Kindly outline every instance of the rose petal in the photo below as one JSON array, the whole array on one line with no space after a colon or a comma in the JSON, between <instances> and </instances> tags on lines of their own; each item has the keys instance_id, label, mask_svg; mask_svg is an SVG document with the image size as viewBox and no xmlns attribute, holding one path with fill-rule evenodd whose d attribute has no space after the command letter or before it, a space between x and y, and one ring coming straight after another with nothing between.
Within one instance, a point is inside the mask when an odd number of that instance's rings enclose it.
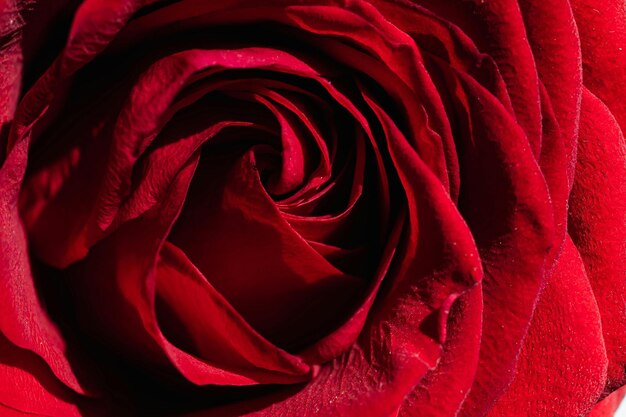
<instances>
[{"instance_id":1,"label":"rose petal","mask_svg":"<svg viewBox=\"0 0 626 417\"><path fill-rule=\"evenodd\" d=\"M496 61L499 71L506 83L517 121L524 131L534 154L538 156L541 140L541 122L539 93L537 71L518 3L514 0L496 1L471 0L460 4L453 0L436 2L422 1L417 2L441 18L449 21L461 28L472 40L482 52L486 53Z\"/></svg>"},{"instance_id":2,"label":"rose petal","mask_svg":"<svg viewBox=\"0 0 626 417\"><path fill-rule=\"evenodd\" d=\"M609 365L607 385L610 391L626 382L626 348L624 341L626 334L626 307L621 296L626 289L624 274L626 267L626 183L626 142L616 120L602 101L585 89L583 95L577 165L574 185L571 196L569 216L569 231L582 256L600 311Z\"/></svg>"},{"instance_id":3,"label":"rose petal","mask_svg":"<svg viewBox=\"0 0 626 417\"><path fill-rule=\"evenodd\" d=\"M9 149L20 141L29 139L33 124L44 115L56 93L65 86L67 78L94 58L115 36L135 11L153 0L116 0L112 2L105 0L85 0L77 10L66 45L63 51L21 100L11 131L9 143Z\"/></svg>"},{"instance_id":4,"label":"rose petal","mask_svg":"<svg viewBox=\"0 0 626 417\"><path fill-rule=\"evenodd\" d=\"M180 218L168 238L184 251L215 287L246 319L256 329L279 346L302 347L328 332L327 327L342 321L365 288L365 281L345 274L335 268L309 246L292 228L264 189L248 155L233 164L221 149L207 149L208 154L193 182Z\"/></svg>"},{"instance_id":5,"label":"rose petal","mask_svg":"<svg viewBox=\"0 0 626 417\"><path fill-rule=\"evenodd\" d=\"M17 0L2 0L0 3L0 68L2 68L2 77L0 80L0 99L3 104L0 108L0 145L3 149L0 153L0 161L4 160L4 150L6 143L6 137L8 124L12 121L20 91L22 64L22 51L20 46L21 36L22 20L20 14L20 5Z\"/></svg>"},{"instance_id":6,"label":"rose petal","mask_svg":"<svg viewBox=\"0 0 626 417\"><path fill-rule=\"evenodd\" d=\"M617 0L608 0L600 2L589 0L572 0L571 5L578 28L582 53L583 77L585 87L605 104L613 115L622 129L626 126L626 105L624 101L621 87L626 81L626 12L621 1Z\"/></svg>"},{"instance_id":7,"label":"rose petal","mask_svg":"<svg viewBox=\"0 0 626 417\"><path fill-rule=\"evenodd\" d=\"M459 297L451 308L450 312L446 342L441 360L436 368L428 374L418 386L406 396L398 413L399 417L421 416L438 417L455 416L466 398L474 381L478 362L482 325L482 286L478 285Z\"/></svg>"},{"instance_id":8,"label":"rose petal","mask_svg":"<svg viewBox=\"0 0 626 417\"><path fill-rule=\"evenodd\" d=\"M615 417L615 413L622 402L626 394L626 386L616 390L610 395L598 403L591 411L588 417Z\"/></svg>"},{"instance_id":9,"label":"rose petal","mask_svg":"<svg viewBox=\"0 0 626 417\"><path fill-rule=\"evenodd\" d=\"M622 2L613 0L600 2L585 0L573 0L571 4L579 31L582 52L584 85L590 91L582 96L588 107L584 112L586 121L581 121L581 137L589 137L591 141L578 148L579 152L584 152L578 165L583 172L573 203L576 207L570 220L572 237L579 249L587 267L602 316L609 363L607 389L612 390L626 383L626 353L623 342L624 336L624 305L616 297L623 285L619 270L620 262L623 258L623 222L623 190L620 179L624 174L624 146L623 131L626 126L626 107L621 87L626 81L626 14ZM585 207L594 201L595 213L605 213L606 218L594 217L594 212ZM606 130L605 140L598 138L596 129ZM605 239L609 246L604 248ZM601 175L610 172L611 176Z\"/></svg>"},{"instance_id":10,"label":"rose petal","mask_svg":"<svg viewBox=\"0 0 626 417\"><path fill-rule=\"evenodd\" d=\"M23 415L19 411L25 414L38 414L55 417L65 417L82 416L77 404L77 397L53 375L44 361L33 353L15 346L0 334L0 381L0 411L4 411L3 405L14 411L16 415Z\"/></svg>"},{"instance_id":11,"label":"rose petal","mask_svg":"<svg viewBox=\"0 0 626 417\"><path fill-rule=\"evenodd\" d=\"M458 143L463 183L459 200L460 209L472 230L481 254L485 275L483 285L484 305L483 332L480 361L475 383L461 413L463 416L488 410L495 399L510 383L517 358L533 311L536 298L542 285L546 258L553 239L553 214L545 183L526 137L502 104L476 82L464 74L456 73L457 89L451 92L456 98L456 117L463 123Z\"/></svg>"},{"instance_id":12,"label":"rose petal","mask_svg":"<svg viewBox=\"0 0 626 417\"><path fill-rule=\"evenodd\" d=\"M552 269L556 260L560 254L567 235L567 215L570 186L569 168L570 162L567 158L568 154L566 148L563 135L551 106L551 102L545 89L541 85L543 128L542 145L539 163L550 192L550 203L552 204L554 220L554 242L547 260L545 272L547 277L552 273Z\"/></svg>"},{"instance_id":13,"label":"rose petal","mask_svg":"<svg viewBox=\"0 0 626 417\"><path fill-rule=\"evenodd\" d=\"M27 252L27 243L22 224L17 211L17 195L20 180L26 164L26 150L27 142L23 141L13 148L0 171L0 249L0 274L4 277L0 291L0 328L5 336L17 346L33 351L42 357L49 365L56 376L68 386L80 393L86 393L84 382L79 381L66 354L66 344L58 329L45 312L36 293Z\"/></svg>"},{"instance_id":14,"label":"rose petal","mask_svg":"<svg viewBox=\"0 0 626 417\"><path fill-rule=\"evenodd\" d=\"M297 375L307 375L309 367L296 358L265 343L239 320L232 321L233 333L237 327L248 340L256 340L256 351L242 338L236 347L248 362L242 364L240 359L237 367L232 367L232 358L229 364L212 363L212 358L199 358L175 345L164 336L159 326L155 309L155 287L160 281L161 289L168 285L174 290L172 278L180 277L179 286L191 285L192 279L197 281L198 277L187 277L195 268L180 262L167 262L161 270L154 270L157 256L172 223L178 215L196 166L199 154L195 154L186 164L171 184L167 196L156 206L137 219L126 223L96 246L85 260L73 268L72 286L76 292L82 294L79 304L80 316L86 331L101 341L106 338L105 345L116 347L133 360L146 364L151 369L167 369L172 366L194 384L241 385L293 381ZM233 310L209 291L205 303L212 302L216 311L233 316ZM259 359L259 351L265 354L265 369L257 369L249 364L252 359L256 368L264 365ZM156 272L162 273L158 280L154 277ZM233 352L230 358L238 356ZM233 341L223 340L227 344Z\"/></svg>"},{"instance_id":15,"label":"rose petal","mask_svg":"<svg viewBox=\"0 0 626 417\"><path fill-rule=\"evenodd\" d=\"M554 1L549 3L539 0L519 1L519 5L524 18L527 36L531 47L540 80L547 93L560 130L567 160L566 169L570 190L573 181L576 157L576 147L582 88L582 73L580 44L576 27L569 0ZM547 97L541 96L542 104L546 101Z\"/></svg>"},{"instance_id":16,"label":"rose petal","mask_svg":"<svg viewBox=\"0 0 626 417\"><path fill-rule=\"evenodd\" d=\"M197 163L197 157L193 157L183 168L172 183L167 198L145 215L126 224L93 249L93 253L83 262L73 267L71 286L83 296L77 302L80 319L86 331L99 340L107 339L106 346L115 346L135 361L149 364L152 369L166 368L173 365L190 380L199 384L207 383L228 384L250 384L250 378L211 365L198 359L179 349L166 340L159 328L154 309L154 267L159 249L167 232L178 212Z\"/></svg>"},{"instance_id":17,"label":"rose petal","mask_svg":"<svg viewBox=\"0 0 626 417\"><path fill-rule=\"evenodd\" d=\"M489 416L512 416L522 409L530 415L545 416L569 416L586 415L600 397L605 384L607 364L606 351L604 347L600 314L580 256L571 239L567 239L554 271L549 277L545 288L541 295L521 352L514 379L508 389L490 412Z\"/></svg>"},{"instance_id":18,"label":"rose petal","mask_svg":"<svg viewBox=\"0 0 626 417\"><path fill-rule=\"evenodd\" d=\"M156 305L158 317L160 311L159 307L167 306L167 316L175 315L177 320L168 328L178 335L187 333L186 337L200 356L226 368L243 369L242 373L249 374L254 378L254 368L259 368L257 379L263 382L271 380L266 374L275 373L274 382L299 382L309 371L309 367L296 358L277 348L262 337L251 327L220 293L216 291L179 248L166 241L161 249L156 281L156 294L163 303ZM158 318L162 327L165 314Z\"/></svg>"}]
</instances>

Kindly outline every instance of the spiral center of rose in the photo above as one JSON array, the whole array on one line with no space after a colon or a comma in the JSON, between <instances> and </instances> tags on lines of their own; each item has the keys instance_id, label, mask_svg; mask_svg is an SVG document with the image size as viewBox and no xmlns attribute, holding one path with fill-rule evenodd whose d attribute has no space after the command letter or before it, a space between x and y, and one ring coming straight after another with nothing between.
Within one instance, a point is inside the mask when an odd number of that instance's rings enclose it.
<instances>
[{"instance_id":1,"label":"spiral center of rose","mask_svg":"<svg viewBox=\"0 0 626 417\"><path fill-rule=\"evenodd\" d=\"M177 134L186 128L199 133L198 140L202 141L201 155L182 210L168 237L168 242L182 250L209 281L256 330L275 343L290 350L303 348L328 333L348 316L367 288L375 263L378 236L383 232L380 222L376 173L366 135L347 111L340 106L314 81L275 72L253 71L229 71L192 84L182 92L180 99L203 92L203 98L175 115L161 136L166 140L169 129ZM157 298L157 312L165 330L180 340L186 336L177 333L176 319L165 299ZM246 56L250 51L234 52Z\"/></svg>"}]
</instances>

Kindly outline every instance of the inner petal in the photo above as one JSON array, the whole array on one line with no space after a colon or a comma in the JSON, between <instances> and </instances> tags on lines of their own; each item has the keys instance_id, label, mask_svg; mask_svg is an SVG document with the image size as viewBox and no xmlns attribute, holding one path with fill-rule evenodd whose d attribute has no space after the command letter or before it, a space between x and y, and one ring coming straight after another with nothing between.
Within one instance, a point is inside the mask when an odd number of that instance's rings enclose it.
<instances>
[{"instance_id":1,"label":"inner petal","mask_svg":"<svg viewBox=\"0 0 626 417\"><path fill-rule=\"evenodd\" d=\"M182 249L211 283L242 315L254 328L271 341L288 350L296 350L310 344L330 331L345 319L364 291L367 281L344 273L331 264L294 231L265 190L255 169L254 150L243 152L212 148L207 145L181 214L168 239Z\"/></svg>"}]
</instances>

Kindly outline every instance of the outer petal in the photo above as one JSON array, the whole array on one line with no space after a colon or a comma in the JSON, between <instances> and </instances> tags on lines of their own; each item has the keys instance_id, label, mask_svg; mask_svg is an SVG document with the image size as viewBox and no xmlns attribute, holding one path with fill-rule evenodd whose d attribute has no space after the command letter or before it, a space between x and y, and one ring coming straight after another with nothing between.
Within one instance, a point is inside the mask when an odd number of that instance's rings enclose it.
<instances>
[{"instance_id":1,"label":"outer petal","mask_svg":"<svg viewBox=\"0 0 626 417\"><path fill-rule=\"evenodd\" d=\"M3 335L0 351L2 357L3 387L8 390L3 392L0 402L27 410L38 402L28 399L28 394L40 399L41 404L48 404L54 409L67 411L57 413L63 415L75 414L75 409L66 402L72 400L67 392L63 401L55 397L63 388L54 388L51 392L41 385L43 380L51 381L50 370L30 353L19 348L31 350L41 356L60 380L76 391L84 393L84 386L78 379L67 357L66 345L56 326L49 320L36 294L27 253L27 244L17 209L17 196L26 165L27 143L22 143L10 153L0 169L0 331ZM23 2L3 1L0 5L0 54L1 73L0 84L0 143L3 148L0 159L4 157L7 127L12 120L20 87L21 64L20 35L19 31L21 20L19 13ZM20 365L31 365L32 369L20 369ZM47 382L53 385L57 382ZM23 388L30 385L30 389Z\"/></svg>"},{"instance_id":2,"label":"outer petal","mask_svg":"<svg viewBox=\"0 0 626 417\"><path fill-rule=\"evenodd\" d=\"M626 10L622 1L618 0L572 0L571 4L579 31L582 54L583 74L584 84L590 91L604 102L615 118L622 129L626 126L626 103L623 99L624 91L623 87L626 83Z\"/></svg>"},{"instance_id":3,"label":"outer petal","mask_svg":"<svg viewBox=\"0 0 626 417\"><path fill-rule=\"evenodd\" d=\"M81 415L80 411L76 404L76 399L73 393L57 380L43 360L31 352L19 348L0 335L0 381L0 407L1 415L5 416L3 407L9 408L19 415L18 411L28 414L34 413L54 417L77 417Z\"/></svg>"},{"instance_id":4,"label":"outer petal","mask_svg":"<svg viewBox=\"0 0 626 417\"><path fill-rule=\"evenodd\" d=\"M121 29L131 16L144 5L150 4L153 0L117 0L113 1L99 0L85 0L78 8L75 14L65 47L60 54L41 77L33 85L20 101L11 130L8 143L9 150L17 143L23 140L29 141L33 125L47 112L55 94L61 93L66 86L67 80L78 70L94 58L99 52L103 50Z\"/></svg>"},{"instance_id":5,"label":"outer petal","mask_svg":"<svg viewBox=\"0 0 626 417\"><path fill-rule=\"evenodd\" d=\"M613 417L618 408L623 401L626 394L626 387L622 387L614 392L603 400L598 403L592 410L588 417Z\"/></svg>"},{"instance_id":6,"label":"outer petal","mask_svg":"<svg viewBox=\"0 0 626 417\"><path fill-rule=\"evenodd\" d=\"M569 229L572 239L580 251L600 310L607 353L609 359L608 382L608 389L612 390L626 382L626 346L623 342L626 338L626 307L624 303L626 260L626 144L621 130L616 120L605 105L586 89L583 95L580 134L575 181L570 200Z\"/></svg>"},{"instance_id":7,"label":"outer petal","mask_svg":"<svg viewBox=\"0 0 626 417\"><path fill-rule=\"evenodd\" d=\"M585 94L583 116L587 120L581 120L581 143L578 150L585 153L579 157L576 176L578 191L573 193L570 223L572 238L578 247L585 262L599 305L605 331L605 340L609 359L608 384L609 391L626 383L626 349L623 342L626 337L625 315L626 309L621 298L624 287L624 143L623 132L626 127L626 102L623 98L626 81L626 10L622 1L616 0L595 1L591 0L571 0L580 36L582 52L584 85L590 92Z\"/></svg>"},{"instance_id":8,"label":"outer petal","mask_svg":"<svg viewBox=\"0 0 626 417\"><path fill-rule=\"evenodd\" d=\"M77 377L67 357L65 341L42 307L36 293L27 252L27 243L17 209L17 193L26 163L26 141L14 147L0 172L0 275L2 279L0 286L0 331L17 346L34 351L46 360L57 377L67 385L78 392L85 393L84 387Z\"/></svg>"},{"instance_id":9,"label":"outer petal","mask_svg":"<svg viewBox=\"0 0 626 417\"><path fill-rule=\"evenodd\" d=\"M571 240L567 238L563 251L554 271L549 278L537 306L521 355L513 382L491 411L488 416L512 416L522 410L529 416L585 416L600 397L605 383L607 362L599 311L581 259Z\"/></svg>"},{"instance_id":10,"label":"outer petal","mask_svg":"<svg viewBox=\"0 0 626 417\"><path fill-rule=\"evenodd\" d=\"M77 378L66 356L66 346L59 332L43 310L36 295L29 264L26 241L17 208L17 197L26 166L29 141L28 134L32 121L37 118L45 111L50 94L51 80L57 80L65 75L52 68L22 102L11 127L10 150L0 170L0 259L0 273L4 277L0 289L0 328L7 338L20 347L31 350L43 357L60 380L78 392L85 392L84 388ZM0 123L10 120L20 84L15 71L19 69L19 51L14 49L17 42L10 31L15 30L20 21L17 15L18 6L15 2L3 1L0 5L2 9L2 18L8 21L0 20L0 30L9 30L11 42L7 45L9 53L1 56L9 66L2 66L4 75L0 84L3 104L0 114ZM89 35L93 38L97 38L105 44L106 39L96 32Z\"/></svg>"}]
</instances>

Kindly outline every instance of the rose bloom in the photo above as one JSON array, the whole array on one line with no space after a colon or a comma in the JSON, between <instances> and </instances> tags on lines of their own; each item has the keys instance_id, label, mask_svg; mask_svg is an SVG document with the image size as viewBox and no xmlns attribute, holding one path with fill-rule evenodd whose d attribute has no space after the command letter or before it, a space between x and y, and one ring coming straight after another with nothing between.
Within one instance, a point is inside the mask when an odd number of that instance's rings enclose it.
<instances>
[{"instance_id":1,"label":"rose bloom","mask_svg":"<svg viewBox=\"0 0 626 417\"><path fill-rule=\"evenodd\" d=\"M0 9L0 416L121 416L406 417L611 416L620 401L619 392L599 402L626 382L626 163L626 10L619 0L71 0L37 1L1 0Z\"/></svg>"}]
</instances>

